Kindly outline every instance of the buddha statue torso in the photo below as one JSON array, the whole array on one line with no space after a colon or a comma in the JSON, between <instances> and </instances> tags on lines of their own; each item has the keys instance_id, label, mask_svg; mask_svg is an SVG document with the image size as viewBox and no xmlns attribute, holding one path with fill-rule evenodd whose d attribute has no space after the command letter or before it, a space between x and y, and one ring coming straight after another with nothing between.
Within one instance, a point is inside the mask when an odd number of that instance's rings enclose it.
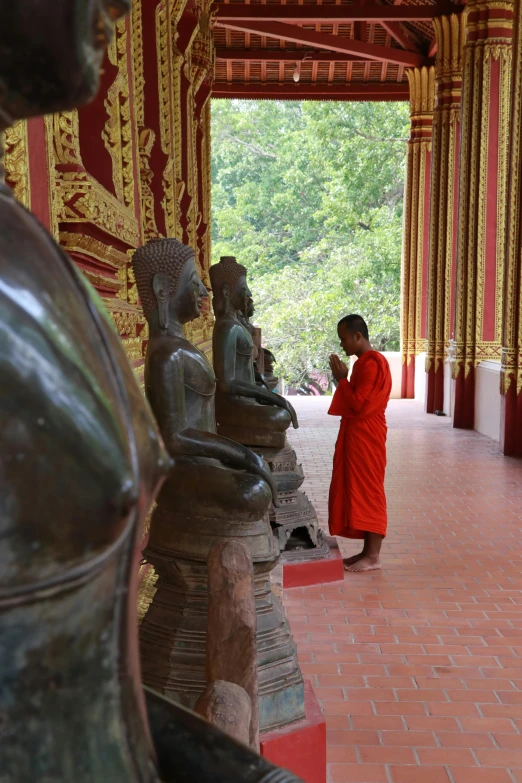
<instances>
[{"instance_id":1,"label":"buddha statue torso","mask_svg":"<svg viewBox=\"0 0 522 783\"><path fill-rule=\"evenodd\" d=\"M153 339L149 341L148 352L145 374L145 382L146 394L153 410L158 409L161 404L162 390L156 387L150 377L150 366L157 364L166 364L173 361L174 357L178 357L182 365L182 372L187 418L190 426L210 432L216 432L214 403L216 384L214 371L203 353L187 339L183 337L177 336L167 338Z\"/></svg>"},{"instance_id":2,"label":"buddha statue torso","mask_svg":"<svg viewBox=\"0 0 522 783\"><path fill-rule=\"evenodd\" d=\"M297 421L292 406L282 397L256 384L253 355L253 337L240 321L239 314L245 312L251 295L246 282L246 270L233 259L226 257L210 268L214 295L216 319L213 335L213 358L217 381L216 400L216 415L218 432L250 447L261 447L284 448L286 441L286 431L292 422L297 426Z\"/></svg>"}]
</instances>

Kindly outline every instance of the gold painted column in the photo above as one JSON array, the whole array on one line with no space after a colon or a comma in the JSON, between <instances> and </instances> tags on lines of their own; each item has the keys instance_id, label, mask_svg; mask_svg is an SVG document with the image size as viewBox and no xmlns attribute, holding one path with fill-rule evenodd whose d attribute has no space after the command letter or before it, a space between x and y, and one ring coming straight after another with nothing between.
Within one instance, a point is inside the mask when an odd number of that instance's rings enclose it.
<instances>
[{"instance_id":1,"label":"gold painted column","mask_svg":"<svg viewBox=\"0 0 522 783\"><path fill-rule=\"evenodd\" d=\"M508 184L507 201L508 209L505 266L505 290L503 344L501 378L502 406L500 445L504 454L518 457L522 456L522 190L522 0L515 0L514 7L512 94L509 156L508 161Z\"/></svg>"},{"instance_id":2,"label":"gold painted column","mask_svg":"<svg viewBox=\"0 0 522 783\"><path fill-rule=\"evenodd\" d=\"M431 149L434 100L434 67L423 67L407 70L410 89L410 115L411 125L410 138L408 142L403 245L401 323L402 367L402 398L411 398L415 396L414 382L415 376L415 356L426 350L428 258L428 224L430 200Z\"/></svg>"},{"instance_id":3,"label":"gold painted column","mask_svg":"<svg viewBox=\"0 0 522 783\"><path fill-rule=\"evenodd\" d=\"M437 51L435 69L435 105L433 117L431 199L428 262L429 272L428 295L427 352L426 364L427 380L426 409L429 414L444 409L444 364L449 341L454 335L454 296L456 261L456 246L458 207L458 178L460 143L460 122L462 71L462 58L465 30L465 14L453 15L434 18Z\"/></svg>"},{"instance_id":4,"label":"gold painted column","mask_svg":"<svg viewBox=\"0 0 522 783\"><path fill-rule=\"evenodd\" d=\"M467 5L466 39L463 58L461 137L461 153L459 179L459 216L457 248L456 318L455 325L455 394L454 427L474 428L475 371L477 364L486 359L501 360L506 206L507 162L509 135L513 8L513 0L470 0Z\"/></svg>"}]
</instances>

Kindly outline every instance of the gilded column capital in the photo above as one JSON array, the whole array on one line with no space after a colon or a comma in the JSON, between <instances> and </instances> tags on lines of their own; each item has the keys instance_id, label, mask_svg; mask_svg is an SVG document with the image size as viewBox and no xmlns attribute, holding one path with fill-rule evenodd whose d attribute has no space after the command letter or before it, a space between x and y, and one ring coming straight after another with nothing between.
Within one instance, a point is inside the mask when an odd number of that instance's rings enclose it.
<instances>
[{"instance_id":1,"label":"gilded column capital","mask_svg":"<svg viewBox=\"0 0 522 783\"><path fill-rule=\"evenodd\" d=\"M436 17L433 21L437 46L435 73L437 82L457 80L462 81L462 56L466 33L466 17L465 13L446 16Z\"/></svg>"},{"instance_id":2,"label":"gilded column capital","mask_svg":"<svg viewBox=\"0 0 522 783\"><path fill-rule=\"evenodd\" d=\"M423 67L406 70L410 89L410 118L411 124L410 143L425 142L430 143L431 139L434 104L435 100L435 67Z\"/></svg>"},{"instance_id":3,"label":"gilded column capital","mask_svg":"<svg viewBox=\"0 0 522 783\"><path fill-rule=\"evenodd\" d=\"M436 94L435 103L435 110L458 118L460 111L462 84L463 52L466 38L466 13L438 17L433 20L437 45L437 51L435 67Z\"/></svg>"},{"instance_id":4,"label":"gilded column capital","mask_svg":"<svg viewBox=\"0 0 522 783\"><path fill-rule=\"evenodd\" d=\"M514 11L514 0L469 0L466 7L466 46L472 46L478 44L504 44L510 47L512 42Z\"/></svg>"}]
</instances>

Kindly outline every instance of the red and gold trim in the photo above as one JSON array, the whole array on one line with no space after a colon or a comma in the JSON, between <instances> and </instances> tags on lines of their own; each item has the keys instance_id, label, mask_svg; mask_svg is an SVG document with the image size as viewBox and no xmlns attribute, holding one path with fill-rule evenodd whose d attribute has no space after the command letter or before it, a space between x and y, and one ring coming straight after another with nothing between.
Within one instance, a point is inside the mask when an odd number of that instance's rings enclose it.
<instances>
[{"instance_id":1,"label":"red and gold trim","mask_svg":"<svg viewBox=\"0 0 522 783\"><path fill-rule=\"evenodd\" d=\"M458 208L458 176L460 145L460 122L462 75L462 58L465 30L465 20L462 14L434 18L437 47L435 74L435 105L433 119L431 198L428 263L429 267L427 345L426 371L427 375L427 412L431 413L444 408L444 364L454 327L454 293L456 258L456 236Z\"/></svg>"},{"instance_id":2,"label":"red and gold trim","mask_svg":"<svg viewBox=\"0 0 522 783\"><path fill-rule=\"evenodd\" d=\"M505 268L503 345L501 376L502 408L500 442L501 448L504 454L514 456L522 456L522 233L521 229L522 213L522 146L522 9L520 0L514 1L513 59L510 149L508 161L507 220Z\"/></svg>"},{"instance_id":3,"label":"red and gold trim","mask_svg":"<svg viewBox=\"0 0 522 783\"><path fill-rule=\"evenodd\" d=\"M428 303L427 294L428 270L428 227L430 198L431 152L435 72L433 66L407 70L410 89L410 115L411 127L407 155L407 169L405 191L405 205L402 276L401 331L402 357L402 398L414 398L415 356L426 350L426 334Z\"/></svg>"},{"instance_id":4,"label":"red and gold trim","mask_svg":"<svg viewBox=\"0 0 522 783\"><path fill-rule=\"evenodd\" d=\"M454 376L456 380L454 427L474 428L474 380L476 364L485 359L501 360L503 281L505 238L507 168L509 132L512 48L513 4L510 0L471 0L467 7L467 24L463 60L462 122L461 130L462 148L459 181L459 216L457 250L457 283L455 337L456 358Z\"/></svg>"}]
</instances>

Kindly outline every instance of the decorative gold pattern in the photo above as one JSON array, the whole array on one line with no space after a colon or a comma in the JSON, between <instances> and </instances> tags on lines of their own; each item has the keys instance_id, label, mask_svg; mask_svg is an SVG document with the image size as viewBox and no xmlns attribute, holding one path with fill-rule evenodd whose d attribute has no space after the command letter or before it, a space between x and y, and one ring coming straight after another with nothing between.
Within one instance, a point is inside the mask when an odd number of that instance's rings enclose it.
<instances>
[{"instance_id":1,"label":"decorative gold pattern","mask_svg":"<svg viewBox=\"0 0 522 783\"><path fill-rule=\"evenodd\" d=\"M90 269L82 268L82 271L92 285L96 287L114 291L116 294L120 291L122 284L118 278L109 277L100 273L94 271Z\"/></svg>"},{"instance_id":2,"label":"decorative gold pattern","mask_svg":"<svg viewBox=\"0 0 522 783\"><path fill-rule=\"evenodd\" d=\"M403 247L401 324L402 364L409 364L413 357L426 350L425 323L423 323L423 297L427 284L423 274L425 259L425 226L430 194L426 182L429 171L431 153L432 121L435 94L434 87L435 71L433 67L408 69L407 74L410 86L410 111L411 129L407 155L407 168L405 192L405 209Z\"/></svg>"},{"instance_id":3,"label":"decorative gold pattern","mask_svg":"<svg viewBox=\"0 0 522 783\"><path fill-rule=\"evenodd\" d=\"M115 248L89 236L77 233L62 231L60 234L60 243L64 248L70 252L77 252L85 254L95 259L118 269L125 266L128 262L128 256Z\"/></svg>"},{"instance_id":4,"label":"decorative gold pattern","mask_svg":"<svg viewBox=\"0 0 522 783\"><path fill-rule=\"evenodd\" d=\"M456 361L454 368L455 378L464 370L464 378L483 359L501 359L502 328L503 276L505 242L507 159L509 140L510 95L512 58L512 23L513 3L508 0L470 0L467 6L467 24L463 60L462 133L461 168L459 178L459 215L457 253L457 282L455 339ZM485 334L485 316L488 305L494 307L493 335ZM498 137L491 137L491 118L498 112ZM494 235L494 254L489 250L492 231ZM487 181L494 164L494 183ZM496 187L496 203L492 205L492 193Z\"/></svg>"},{"instance_id":5,"label":"decorative gold pattern","mask_svg":"<svg viewBox=\"0 0 522 783\"><path fill-rule=\"evenodd\" d=\"M510 173L507 197L507 219L505 269L506 278L505 293L501 385L501 390L504 395L515 382L517 396L522 390L522 235L521 231L522 209L522 150L521 146L522 134L522 22L520 0L516 0L514 17L515 21L513 47L513 74L511 133L508 167Z\"/></svg>"},{"instance_id":6,"label":"decorative gold pattern","mask_svg":"<svg viewBox=\"0 0 522 783\"><path fill-rule=\"evenodd\" d=\"M4 161L6 182L12 187L16 199L30 210L31 204L31 195L30 178L28 162L28 148L27 121L21 119L5 131L5 156Z\"/></svg>"},{"instance_id":7,"label":"decorative gold pattern","mask_svg":"<svg viewBox=\"0 0 522 783\"><path fill-rule=\"evenodd\" d=\"M140 180L141 178L141 194L142 214L143 234L145 241L154 238L159 238L162 236L158 230L156 222L154 196L151 187L151 183L154 176L150 166L150 157L155 140L155 135L153 130L144 128L139 131Z\"/></svg>"},{"instance_id":8,"label":"decorative gold pattern","mask_svg":"<svg viewBox=\"0 0 522 783\"><path fill-rule=\"evenodd\" d=\"M105 106L108 117L102 136L106 148L111 156L112 164L113 182L117 198L133 211L134 207L134 176L131 117L130 106L129 83L127 48L128 43L127 38L126 19L121 19L116 26L116 34L109 48L108 54L110 62L119 69L115 80L108 91Z\"/></svg>"},{"instance_id":9,"label":"decorative gold pattern","mask_svg":"<svg viewBox=\"0 0 522 783\"><path fill-rule=\"evenodd\" d=\"M436 97L433 119L430 230L428 258L429 281L428 288L428 312L426 372L440 370L446 356L451 335L451 320L453 300L454 232L456 209L455 189L458 172L458 152L460 141L460 108L462 77L462 56L465 34L465 14L436 17L434 22L437 44L437 54L435 67Z\"/></svg>"}]
</instances>

